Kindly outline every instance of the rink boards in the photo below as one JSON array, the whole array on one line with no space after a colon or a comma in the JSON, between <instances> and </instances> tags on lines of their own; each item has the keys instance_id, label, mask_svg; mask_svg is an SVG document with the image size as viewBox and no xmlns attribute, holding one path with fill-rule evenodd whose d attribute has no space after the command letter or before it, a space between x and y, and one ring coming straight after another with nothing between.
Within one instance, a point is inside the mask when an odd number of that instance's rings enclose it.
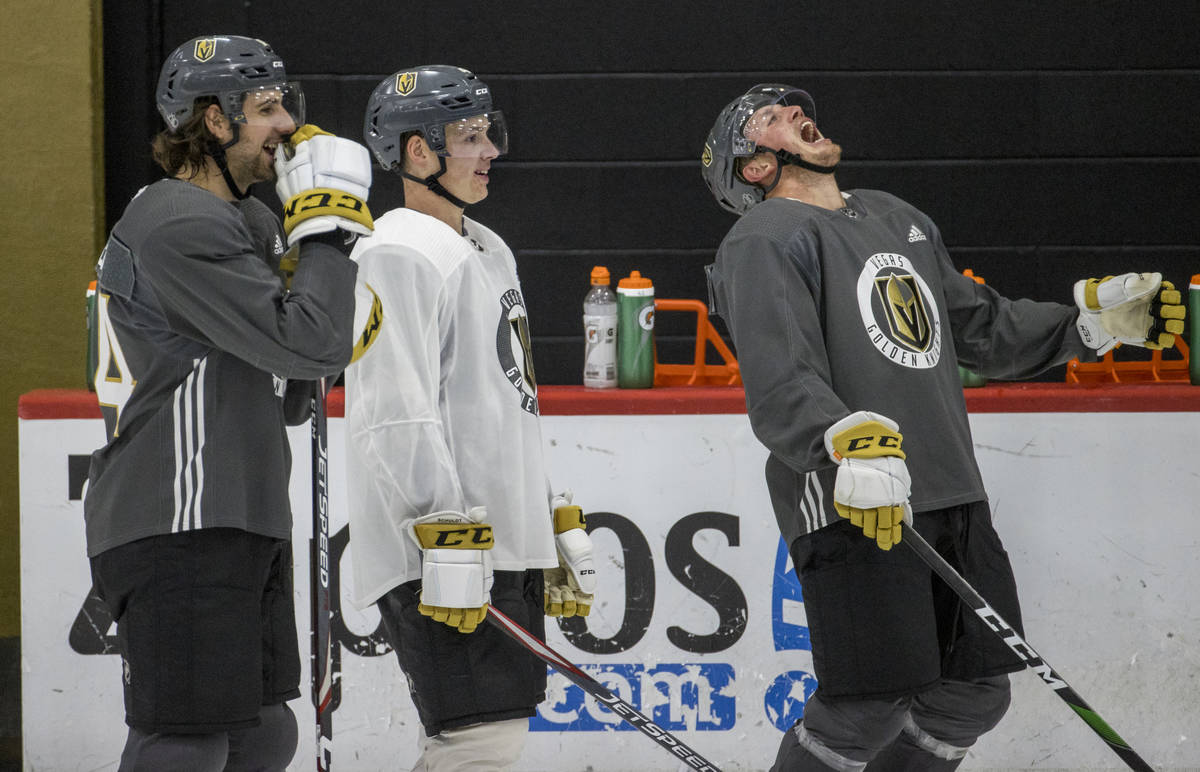
<instances>
[{"instance_id":1,"label":"rink boards","mask_svg":"<svg viewBox=\"0 0 1200 772\"><path fill-rule=\"evenodd\" d=\"M588 514L599 557L599 600L586 624L548 625L549 644L726 771L769 767L782 730L798 718L815 685L802 597L770 510L762 471L766 455L734 401L724 400L711 412L671 413L708 407L642 400L635 415L621 414L611 401L593 413L543 387L544 440L554 489L569 488ZM1101 412L1020 412L1056 406L1032 399L985 402L971 417L975 446L1000 532L1012 558L1024 606L1027 639L1130 744L1157 769L1200 768L1200 619L1192 590L1200 579L1195 438L1200 436L1200 401L1187 399L1139 413L1109 402ZM61 411L22 403L20 426L23 734L27 769L115 769L124 735L119 659L113 651L115 628L90 593L80 496L88 453L104 441L100 418L74 418L81 396L64 391ZM336 629L342 673L339 704L334 714L334 766L340 770L404 769L412 762L419 727L403 676L382 637L375 611L358 612L346 599ZM559 675L551 673L548 697L535 719L520 770L676 770L672 757ZM997 729L978 744L962 768L1119 768L1120 761L1031 673L1014 676L1014 707ZM298 617L306 628L310 497L308 428L291 429ZM329 422L332 551L341 598L348 598L353 552L346 530L343 420L336 414ZM305 699L291 703L301 720L301 745L291 769L313 769L315 754L305 659ZM309 652L307 629L301 629L301 652Z\"/></svg>"}]
</instances>

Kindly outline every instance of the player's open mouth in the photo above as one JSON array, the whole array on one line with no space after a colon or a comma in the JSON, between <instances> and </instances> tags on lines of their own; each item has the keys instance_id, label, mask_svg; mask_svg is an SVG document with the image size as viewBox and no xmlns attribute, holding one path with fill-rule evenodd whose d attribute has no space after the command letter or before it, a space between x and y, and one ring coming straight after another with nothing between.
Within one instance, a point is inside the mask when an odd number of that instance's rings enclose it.
<instances>
[{"instance_id":1,"label":"player's open mouth","mask_svg":"<svg viewBox=\"0 0 1200 772\"><path fill-rule=\"evenodd\" d=\"M820 132L812 121L805 121L800 128L800 134L801 140L808 144L812 144L824 139Z\"/></svg>"},{"instance_id":2,"label":"player's open mouth","mask_svg":"<svg viewBox=\"0 0 1200 772\"><path fill-rule=\"evenodd\" d=\"M278 144L264 144L263 148L270 158L274 159Z\"/></svg>"}]
</instances>

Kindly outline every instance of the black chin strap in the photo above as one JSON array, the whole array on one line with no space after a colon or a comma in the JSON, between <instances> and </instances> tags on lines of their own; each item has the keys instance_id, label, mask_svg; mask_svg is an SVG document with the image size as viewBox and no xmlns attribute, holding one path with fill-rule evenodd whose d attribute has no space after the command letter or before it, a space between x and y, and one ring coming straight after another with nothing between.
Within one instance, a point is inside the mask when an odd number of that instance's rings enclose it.
<instances>
[{"instance_id":1,"label":"black chin strap","mask_svg":"<svg viewBox=\"0 0 1200 772\"><path fill-rule=\"evenodd\" d=\"M833 173L836 168L837 164L830 166L820 166L804 160L797 155L788 151L782 150L773 151L781 164L785 164L794 165L816 173L827 174Z\"/></svg>"},{"instance_id":2,"label":"black chin strap","mask_svg":"<svg viewBox=\"0 0 1200 772\"><path fill-rule=\"evenodd\" d=\"M781 180L783 165L792 165L821 174L832 174L836 168L837 164L830 166L820 166L804 160L795 154L785 150L771 150L764 148L775 155L777 160L775 176L771 183L763 188L764 196L771 193Z\"/></svg>"},{"instance_id":3,"label":"black chin strap","mask_svg":"<svg viewBox=\"0 0 1200 772\"><path fill-rule=\"evenodd\" d=\"M452 194L440 183L439 178L446 173L447 169L444 157L439 156L440 171L435 174L425 178L421 178L404 171L400 172L402 177L426 186L432 192L446 199L459 208L464 209L469 205Z\"/></svg>"},{"instance_id":4,"label":"black chin strap","mask_svg":"<svg viewBox=\"0 0 1200 772\"><path fill-rule=\"evenodd\" d=\"M232 123L232 139L223 145L214 140L210 140L208 147L209 154L215 161L231 193L238 200L243 200L249 196L249 190L241 191L234 181L228 169L225 150L237 143L239 139L239 123Z\"/></svg>"}]
</instances>

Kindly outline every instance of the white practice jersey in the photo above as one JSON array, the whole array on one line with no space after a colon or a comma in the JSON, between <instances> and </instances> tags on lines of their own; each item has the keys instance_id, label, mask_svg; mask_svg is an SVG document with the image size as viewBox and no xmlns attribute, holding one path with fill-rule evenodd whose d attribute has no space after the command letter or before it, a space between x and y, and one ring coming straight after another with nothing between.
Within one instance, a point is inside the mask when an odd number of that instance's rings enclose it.
<instances>
[{"instance_id":1,"label":"white practice jersey","mask_svg":"<svg viewBox=\"0 0 1200 772\"><path fill-rule=\"evenodd\" d=\"M494 232L464 217L464 235L438 220L413 210L396 209L377 219L373 235L359 240L351 257L359 264L359 277L379 296L384 312L378 340L346 371L347 478L355 604L365 607L399 583L421 578L420 553L401 525L407 520L441 511L485 507L494 532L493 565L497 571L557 566L550 507L527 318L512 252Z\"/></svg>"}]
</instances>

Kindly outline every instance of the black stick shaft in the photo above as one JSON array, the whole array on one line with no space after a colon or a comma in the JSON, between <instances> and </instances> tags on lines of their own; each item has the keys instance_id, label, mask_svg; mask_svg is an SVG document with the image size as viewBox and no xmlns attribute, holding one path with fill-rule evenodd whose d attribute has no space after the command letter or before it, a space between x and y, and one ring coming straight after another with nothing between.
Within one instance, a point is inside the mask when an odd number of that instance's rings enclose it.
<instances>
[{"instance_id":1,"label":"black stick shaft","mask_svg":"<svg viewBox=\"0 0 1200 772\"><path fill-rule=\"evenodd\" d=\"M984 599L966 580L911 527L905 527L901 543L907 545L966 603L971 607L980 619L1018 655L1028 668L1034 671L1130 768L1139 772L1153 772L1153 768L1138 755L1078 694Z\"/></svg>"},{"instance_id":2,"label":"black stick shaft","mask_svg":"<svg viewBox=\"0 0 1200 772\"><path fill-rule=\"evenodd\" d=\"M721 772L718 768L668 732L655 724L647 717L552 649L543 641L530 633L517 623L493 607L489 606L487 620L500 629L533 654L560 672L569 680L593 696L625 721L660 744L681 762L700 772Z\"/></svg>"},{"instance_id":3,"label":"black stick shaft","mask_svg":"<svg viewBox=\"0 0 1200 772\"><path fill-rule=\"evenodd\" d=\"M323 377L316 383L312 404L312 419L313 533L310 554L311 641L312 645L311 668L312 696L316 713L316 748L318 772L327 772L331 769L332 743L333 684L334 676L331 629L328 482L326 394L326 381Z\"/></svg>"}]
</instances>

